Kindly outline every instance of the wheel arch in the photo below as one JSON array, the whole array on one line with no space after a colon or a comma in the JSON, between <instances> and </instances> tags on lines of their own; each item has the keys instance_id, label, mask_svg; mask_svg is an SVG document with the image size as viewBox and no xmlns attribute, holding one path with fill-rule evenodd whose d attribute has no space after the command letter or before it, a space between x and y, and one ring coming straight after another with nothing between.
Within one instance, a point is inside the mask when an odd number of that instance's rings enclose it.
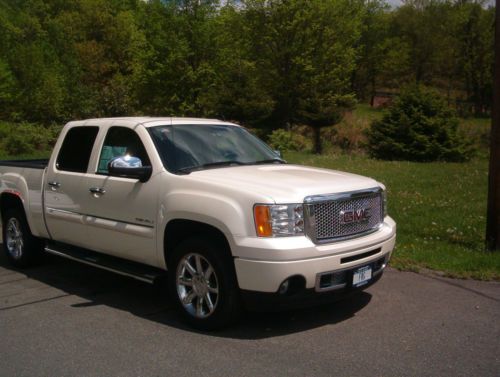
<instances>
[{"instance_id":1,"label":"wheel arch","mask_svg":"<svg viewBox=\"0 0 500 377\"><path fill-rule=\"evenodd\" d=\"M4 192L0 194L0 213L2 221L5 221L5 216L8 210L13 209L17 209L22 210L26 217L26 211L24 207L24 204L21 198L20 194L13 192Z\"/></svg>"},{"instance_id":2,"label":"wheel arch","mask_svg":"<svg viewBox=\"0 0 500 377\"><path fill-rule=\"evenodd\" d=\"M164 230L163 245L163 255L165 260L165 264L169 269L169 260L172 255L173 250L182 242L187 239L193 237L206 237L218 243L222 246L221 251L225 257L232 259L231 247L228 239L224 233L218 228L210 224L198 221L178 218L170 220L166 225Z\"/></svg>"}]
</instances>

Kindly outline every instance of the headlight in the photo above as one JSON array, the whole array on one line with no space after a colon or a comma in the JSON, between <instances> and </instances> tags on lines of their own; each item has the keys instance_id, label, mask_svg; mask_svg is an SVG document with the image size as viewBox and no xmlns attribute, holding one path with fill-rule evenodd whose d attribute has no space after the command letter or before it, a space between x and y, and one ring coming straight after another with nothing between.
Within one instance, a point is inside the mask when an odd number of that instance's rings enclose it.
<instances>
[{"instance_id":1,"label":"headlight","mask_svg":"<svg viewBox=\"0 0 500 377\"><path fill-rule=\"evenodd\" d=\"M304 225L303 208L302 204L285 204L283 205L254 205L254 218L257 235L260 237L270 237L289 236L304 235Z\"/></svg>"}]
</instances>

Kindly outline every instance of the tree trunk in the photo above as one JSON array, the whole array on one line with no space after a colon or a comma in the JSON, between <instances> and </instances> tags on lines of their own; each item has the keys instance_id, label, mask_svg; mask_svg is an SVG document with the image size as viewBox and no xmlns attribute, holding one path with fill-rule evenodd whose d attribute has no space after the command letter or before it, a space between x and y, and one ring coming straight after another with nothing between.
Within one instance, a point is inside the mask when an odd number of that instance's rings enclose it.
<instances>
[{"instance_id":1,"label":"tree trunk","mask_svg":"<svg viewBox=\"0 0 500 377\"><path fill-rule=\"evenodd\" d=\"M314 153L317 154L321 154L322 152L321 132L321 128L319 127L313 127L314 139Z\"/></svg>"},{"instance_id":2,"label":"tree trunk","mask_svg":"<svg viewBox=\"0 0 500 377\"><path fill-rule=\"evenodd\" d=\"M492 116L491 140L490 149L489 182L486 233L486 248L491 251L500 251L500 0L496 0L496 20L495 43L495 61L494 86Z\"/></svg>"}]
</instances>

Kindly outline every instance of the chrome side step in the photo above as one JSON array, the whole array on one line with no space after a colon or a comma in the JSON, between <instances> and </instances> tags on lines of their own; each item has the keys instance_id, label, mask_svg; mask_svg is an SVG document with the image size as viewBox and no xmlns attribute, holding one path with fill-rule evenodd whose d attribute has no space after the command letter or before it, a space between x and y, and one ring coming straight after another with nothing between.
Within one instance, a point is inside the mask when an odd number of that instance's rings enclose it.
<instances>
[{"instance_id":1,"label":"chrome side step","mask_svg":"<svg viewBox=\"0 0 500 377\"><path fill-rule=\"evenodd\" d=\"M47 244L45 248L45 252L54 255L65 258L85 264L125 276L144 282L152 284L159 278L165 274L165 271L149 266L138 263L88 250L61 244Z\"/></svg>"}]
</instances>

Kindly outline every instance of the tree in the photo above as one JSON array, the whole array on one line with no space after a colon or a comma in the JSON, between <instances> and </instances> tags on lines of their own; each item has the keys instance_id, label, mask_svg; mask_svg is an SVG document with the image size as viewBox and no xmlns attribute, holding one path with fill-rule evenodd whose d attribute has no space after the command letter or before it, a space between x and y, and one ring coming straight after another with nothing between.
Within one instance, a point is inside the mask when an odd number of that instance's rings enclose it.
<instances>
[{"instance_id":1,"label":"tree","mask_svg":"<svg viewBox=\"0 0 500 377\"><path fill-rule=\"evenodd\" d=\"M486 232L486 246L489 251L500 251L500 14L499 1L497 0L495 18L496 23L495 30L495 64L494 83L495 90L494 95L491 134L490 162L489 169L488 202Z\"/></svg>"},{"instance_id":2,"label":"tree","mask_svg":"<svg viewBox=\"0 0 500 377\"><path fill-rule=\"evenodd\" d=\"M444 161L464 161L470 158L472 153L471 146L457 133L458 121L454 116L453 111L449 109L445 102L437 92L418 86L411 86L404 90L381 120L375 121L368 132L368 148L372 157L389 160L404 160L426 162L439 160Z\"/></svg>"},{"instance_id":3,"label":"tree","mask_svg":"<svg viewBox=\"0 0 500 377\"><path fill-rule=\"evenodd\" d=\"M4 61L0 59L0 116L7 118L10 116L10 111L16 97L16 89L15 80L13 75L8 65Z\"/></svg>"},{"instance_id":4,"label":"tree","mask_svg":"<svg viewBox=\"0 0 500 377\"><path fill-rule=\"evenodd\" d=\"M493 72L493 60L494 44L493 40L494 8L484 9L481 3L465 1L459 6L457 6L457 24L456 28L457 42L457 70L461 78L467 96L467 100L473 104L473 112L477 115L486 114L491 107Z\"/></svg>"},{"instance_id":5,"label":"tree","mask_svg":"<svg viewBox=\"0 0 500 377\"><path fill-rule=\"evenodd\" d=\"M356 61L356 68L353 72L352 79L352 86L359 99L373 98L377 87L380 83L381 75L384 68L384 63L387 59L390 47L395 45L385 43L389 37L390 16L388 4L383 1L376 0L374 1L367 1L364 5L364 11L362 15L361 34L359 41L359 52ZM394 69L393 63L391 66Z\"/></svg>"},{"instance_id":6,"label":"tree","mask_svg":"<svg viewBox=\"0 0 500 377\"><path fill-rule=\"evenodd\" d=\"M204 91L202 96L204 107L208 109L213 109L215 115L223 119L235 120L253 127L261 125L272 113L275 103L263 79L263 75L259 70L256 57L252 55L249 45L249 27L245 24L244 13L230 3L221 9L215 25L216 30L213 42L216 51L211 63L215 78L211 86Z\"/></svg>"},{"instance_id":7,"label":"tree","mask_svg":"<svg viewBox=\"0 0 500 377\"><path fill-rule=\"evenodd\" d=\"M256 64L264 82L275 103L275 107L268 121L275 127L285 128L292 124L307 124L314 130L315 152L321 153L320 131L322 127L335 124L341 119L343 111L352 106L354 97L351 90L350 79L354 69L357 50L356 44L359 39L362 7L362 2L323 0L314 1L298 0L287 1L277 0L266 1L255 0L244 2L244 17L249 29L250 53L257 59Z\"/></svg>"}]
</instances>

